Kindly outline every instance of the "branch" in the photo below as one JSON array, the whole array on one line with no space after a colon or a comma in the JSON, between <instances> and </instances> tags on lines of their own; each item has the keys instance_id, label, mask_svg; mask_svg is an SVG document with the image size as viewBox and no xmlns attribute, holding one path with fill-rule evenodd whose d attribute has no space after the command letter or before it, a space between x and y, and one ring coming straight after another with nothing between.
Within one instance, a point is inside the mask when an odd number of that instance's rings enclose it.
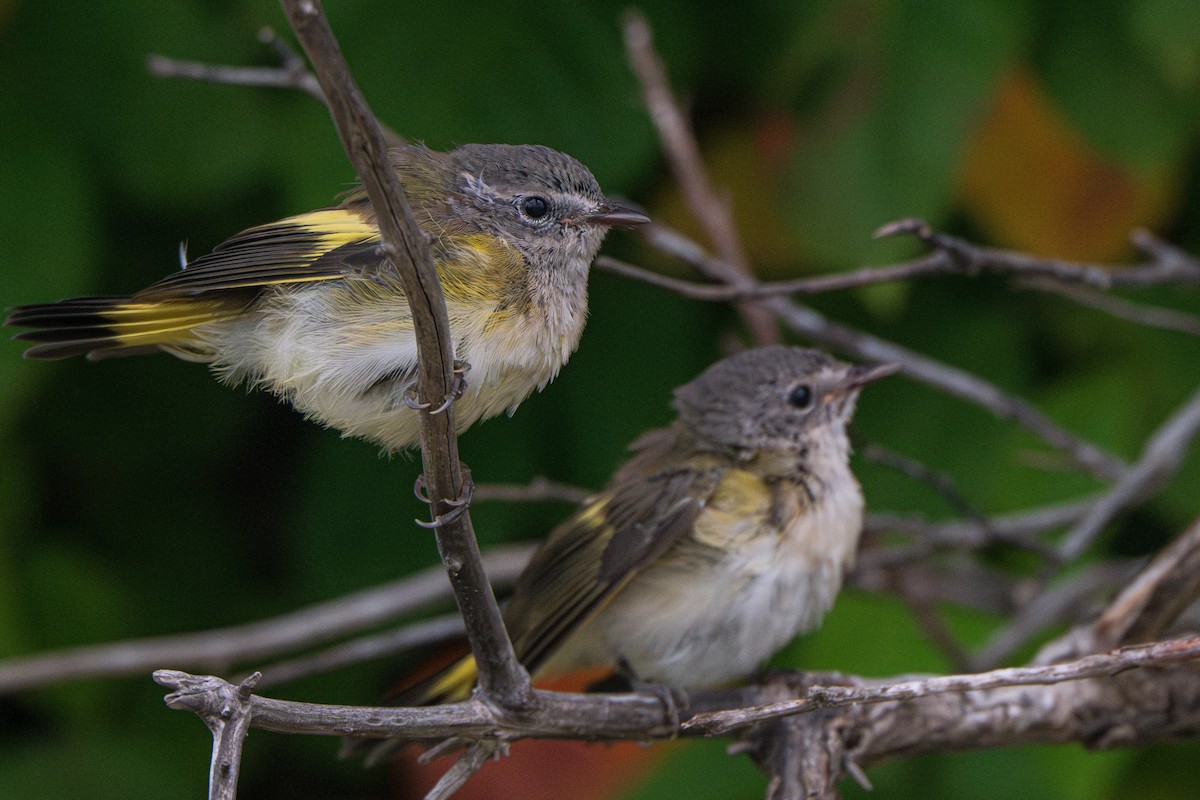
<instances>
[{"instance_id":1,"label":"branch","mask_svg":"<svg viewBox=\"0 0 1200 800\"><path fill-rule=\"evenodd\" d=\"M857 358L874 363L899 363L903 374L958 397L974 402L1001 417L1015 421L1070 457L1074 462L1097 477L1112 480L1122 477L1127 467L1122 460L1063 428L1023 399L1006 393L984 379L940 362L904 347L831 321L810 308L777 298L767 302L785 324L799 334Z\"/></svg>"},{"instance_id":2,"label":"branch","mask_svg":"<svg viewBox=\"0 0 1200 800\"><path fill-rule=\"evenodd\" d=\"M1071 531L1060 547L1060 554L1064 560L1071 560L1082 554L1106 526L1121 510L1151 494L1174 475L1182 461L1192 440L1200 430L1200 389L1164 422L1147 442L1137 463L1125 473L1083 520Z\"/></svg>"},{"instance_id":3,"label":"branch","mask_svg":"<svg viewBox=\"0 0 1200 800\"><path fill-rule=\"evenodd\" d=\"M328 107L327 99L315 76L309 71L301 58L277 36L273 28L265 27L259 31L259 41L273 49L280 63L279 67L254 67L217 65L177 59L159 55L147 56L147 70L156 77L185 79L225 85L290 89L302 92Z\"/></svg>"},{"instance_id":4,"label":"branch","mask_svg":"<svg viewBox=\"0 0 1200 800\"><path fill-rule=\"evenodd\" d=\"M1020 686L1053 684L1090 678L1111 677L1133 668L1147 666L1161 667L1200 660L1200 636L1123 648L1106 654L1087 656L1066 664L1002 669L971 675L943 676L870 686L811 686L806 697L754 707L698 714L681 724L681 731L702 733L706 735L725 735L756 723L820 709L923 698L950 693L954 694Z\"/></svg>"},{"instance_id":5,"label":"branch","mask_svg":"<svg viewBox=\"0 0 1200 800\"><path fill-rule=\"evenodd\" d=\"M534 691L535 700L519 715L501 713L478 698L461 703L419 708L371 708L288 702L251 695L246 700L251 726L278 732L415 739L462 739L509 741L525 737L643 741L685 735L724 735L770 720L843 708L863 716L870 705L889 706L887 713L917 715L924 730L943 721L926 703L951 695L950 706L970 703L974 716L956 729L941 728L936 745L920 747L919 752L1048 739L1027 735L1028 730L1074 718L1077 727L1057 730L1055 741L1084 740L1094 745L1113 746L1154 739L1154 730L1146 726L1124 731L1116 724L1105 739L1092 726L1086 739L1080 726L1101 707L1127 717L1162 713L1167 702L1173 723L1159 735L1200 734L1200 673L1194 668L1170 669L1200 660L1200 635L1186 638L1131 647L1059 664L891 682L870 681L835 674L807 675L805 696L776 702L780 690L771 684L738 690L691 693L689 701L698 712L678 723L669 720L660 697L651 693L581 694ZM168 695L170 706L204 715L222 707L234 686L219 679L163 670L154 675L159 684L186 690ZM841 734L851 740L876 737L876 728L849 729L838 723ZM1132 688L1164 678L1162 692L1131 692ZM1054 684L1086 682L1081 689L1057 692L1048 688ZM864 764L880 759L881 751L869 750L859 755ZM1007 713L1007 723L991 727L980 722ZM770 679L794 686L798 676L787 674ZM1012 711L1015 697L1025 697L1020 714ZM1040 687L1040 695L1017 691L1032 686ZM1137 672L1137 667L1154 667L1153 672ZM980 741L981 730L991 738Z\"/></svg>"},{"instance_id":6,"label":"branch","mask_svg":"<svg viewBox=\"0 0 1200 800\"><path fill-rule=\"evenodd\" d=\"M695 136L670 88L665 66L654 48L650 26L640 12L628 11L624 18L624 39L628 61L641 86L643 99L674 175L681 187L685 202L711 240L725 267L721 277L732 283L752 278L752 274L727 203L718 196L709 181ZM739 301L736 308L759 344L777 343L780 339L777 326L768 311L754 304Z\"/></svg>"},{"instance_id":7,"label":"branch","mask_svg":"<svg viewBox=\"0 0 1200 800\"><path fill-rule=\"evenodd\" d=\"M434 568L392 582L272 618L238 626L172 636L137 639L0 660L0 695L82 678L142 675L166 663L193 669L221 670L344 638L358 631L375 627L448 599L451 595L443 567ZM532 544L490 549L485 563L497 586L512 585L532 553ZM283 679L268 671L272 684Z\"/></svg>"},{"instance_id":8,"label":"branch","mask_svg":"<svg viewBox=\"0 0 1200 800\"><path fill-rule=\"evenodd\" d=\"M253 720L251 693L257 683L258 675L252 675L236 686L209 676L197 677L178 672L162 671L155 673L155 682L176 689L164 699L169 708L179 710L186 709L197 713L211 730L214 740L210 765L209 800L233 800L236 795L237 780L240 768L242 745Z\"/></svg>"},{"instance_id":9,"label":"branch","mask_svg":"<svg viewBox=\"0 0 1200 800\"><path fill-rule=\"evenodd\" d=\"M1101 648L1114 647L1121 643L1143 641L1157 637L1169 628L1182 613L1200 597L1200 519L1158 554L1136 579L1128 585L1099 618L1094 627L1096 645Z\"/></svg>"},{"instance_id":10,"label":"branch","mask_svg":"<svg viewBox=\"0 0 1200 800\"><path fill-rule=\"evenodd\" d=\"M384 139L341 54L340 49L317 0L281 0L288 19L309 58L327 100L342 143L361 180L377 216L386 257L399 274L412 314L419 357L417 397L425 401L454 397L454 357L444 296L431 256L428 239L417 224L395 171L391 168ZM505 707L519 707L529 701L529 677L517 661L483 568L468 511L469 485L459 460L453 402L441 413L419 412L422 462L439 549L450 576L479 669L479 685L484 694Z\"/></svg>"},{"instance_id":11,"label":"branch","mask_svg":"<svg viewBox=\"0 0 1200 800\"><path fill-rule=\"evenodd\" d=\"M875 234L879 238L901 235L912 235L955 260L963 268L970 271L988 271L1019 274L1023 276L1048 278L1059 282L1107 289L1117 286L1144 287L1165 284L1183 284L1200 285L1200 262L1159 240L1144 230L1136 231L1131 238L1135 246L1152 257L1148 262L1118 269L1109 269L1098 265L1035 257L1028 254L977 245L935 230L922 220L913 218L887 224Z\"/></svg>"}]
</instances>

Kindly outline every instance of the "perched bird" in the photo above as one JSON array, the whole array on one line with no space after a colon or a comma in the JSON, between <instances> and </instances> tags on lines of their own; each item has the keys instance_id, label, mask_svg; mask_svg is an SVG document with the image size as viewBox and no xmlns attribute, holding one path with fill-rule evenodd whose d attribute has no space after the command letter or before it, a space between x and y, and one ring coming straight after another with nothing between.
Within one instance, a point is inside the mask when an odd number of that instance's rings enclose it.
<instances>
[{"instance_id":1,"label":"perched bird","mask_svg":"<svg viewBox=\"0 0 1200 800\"><path fill-rule=\"evenodd\" d=\"M46 360L85 354L90 358L158 351L209 364L221 380L264 388L289 401L309 418L394 451L417 443L418 419L403 397L416 381L417 354L412 317L397 274L381 255L376 216L362 189L351 192L340 205L245 230L173 274L130 296L89 297L13 308L5 324L33 328L15 338L35 343L25 356ZM432 254L445 293L455 357L469 368L464 393L454 408L459 429L514 408L553 378L577 346L587 315L587 273L608 228L649 222L640 212L605 198L591 172L575 159L543 146L471 145L445 153L410 144L391 149L390 156L422 229L431 239Z\"/></svg>"},{"instance_id":2,"label":"perched bird","mask_svg":"<svg viewBox=\"0 0 1200 800\"><path fill-rule=\"evenodd\" d=\"M632 446L633 456L603 489L549 535L522 574L503 616L519 660L534 675L609 664L638 681L688 689L710 687L748 674L799 633L816 628L832 605L855 554L863 519L863 495L848 463L850 450L846 430L862 385L895 372L896 366L853 367L814 350L777 346L748 351L723 360L675 392L676 421L642 436ZM402 703L423 704L466 699L474 686L477 667L469 655L403 694Z\"/></svg>"}]
</instances>

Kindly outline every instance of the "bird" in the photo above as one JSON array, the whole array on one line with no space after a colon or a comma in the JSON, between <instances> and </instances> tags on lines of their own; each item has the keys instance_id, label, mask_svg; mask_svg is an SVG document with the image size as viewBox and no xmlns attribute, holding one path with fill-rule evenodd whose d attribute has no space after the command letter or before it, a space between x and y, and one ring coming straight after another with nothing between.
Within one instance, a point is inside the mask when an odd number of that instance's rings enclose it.
<instances>
[{"instance_id":1,"label":"bird","mask_svg":"<svg viewBox=\"0 0 1200 800\"><path fill-rule=\"evenodd\" d=\"M32 343L25 357L52 360L85 354L90 360L159 351L208 365L221 381L264 389L289 402L307 417L392 452L418 444L419 426L411 394L417 377L417 351L412 316L397 273L383 257L376 215L361 186L350 191L339 204L244 230L161 280L132 295L85 297L11 308L6 325L31 328L14 338ZM467 144L445 152L407 143L390 148L389 161L404 187L421 230L430 238L433 260L445 294L454 356L465 380L454 408L458 431L505 411L511 415L522 401L552 380L578 346L587 314L587 280L590 265L610 227L634 227L650 220L635 207L604 196L590 170L574 158L541 145Z\"/></svg>"},{"instance_id":2,"label":"bird","mask_svg":"<svg viewBox=\"0 0 1200 800\"><path fill-rule=\"evenodd\" d=\"M631 445L632 455L601 491L585 501L540 544L518 580L503 617L518 660L536 677L603 665L635 683L686 690L718 686L749 674L797 635L815 629L832 606L855 555L863 520L864 497L849 465L848 427L862 386L896 372L897 365L851 366L817 350L786 346L751 349L718 362L674 393L675 421L643 435ZM477 669L470 654L397 695L402 705L426 705L467 699L476 683Z\"/></svg>"}]
</instances>

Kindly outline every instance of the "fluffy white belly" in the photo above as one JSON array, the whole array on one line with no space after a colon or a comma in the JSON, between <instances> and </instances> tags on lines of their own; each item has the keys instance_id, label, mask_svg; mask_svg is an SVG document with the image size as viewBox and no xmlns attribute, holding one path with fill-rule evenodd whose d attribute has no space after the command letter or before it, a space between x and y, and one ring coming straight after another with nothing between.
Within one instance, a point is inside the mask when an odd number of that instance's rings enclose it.
<instances>
[{"instance_id":1,"label":"fluffy white belly","mask_svg":"<svg viewBox=\"0 0 1200 800\"><path fill-rule=\"evenodd\" d=\"M567 642L563 651L546 668L547 673L576 666L624 662L640 680L685 688L708 688L749 674L797 635L815 629L833 604L857 548L862 521L862 494L845 466L836 475L844 482L815 509L804 510L782 533L760 535L739 544L733 551L716 558L717 550L690 542L677 547L637 576L600 613Z\"/></svg>"}]
</instances>

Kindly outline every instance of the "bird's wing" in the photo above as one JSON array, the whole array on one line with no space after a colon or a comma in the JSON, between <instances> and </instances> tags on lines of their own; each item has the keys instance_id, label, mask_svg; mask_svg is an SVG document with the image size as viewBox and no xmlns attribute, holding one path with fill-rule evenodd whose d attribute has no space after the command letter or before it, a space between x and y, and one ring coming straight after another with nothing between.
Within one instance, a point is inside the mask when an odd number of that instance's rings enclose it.
<instances>
[{"instance_id":1,"label":"bird's wing","mask_svg":"<svg viewBox=\"0 0 1200 800\"><path fill-rule=\"evenodd\" d=\"M379 230L372 222L355 208L343 206L315 211L249 229L227 240L210 253L194 260L184 268L138 293L135 299L150 301L256 288L273 285L327 280L377 269L384 259L379 250Z\"/></svg>"},{"instance_id":2,"label":"bird's wing","mask_svg":"<svg viewBox=\"0 0 1200 800\"><path fill-rule=\"evenodd\" d=\"M557 529L535 555L520 581L505 616L519 660L531 671L536 671L576 629L602 609L634 576L665 553L690 531L720 480L720 469L682 469L650 475L624 474Z\"/></svg>"}]
</instances>

